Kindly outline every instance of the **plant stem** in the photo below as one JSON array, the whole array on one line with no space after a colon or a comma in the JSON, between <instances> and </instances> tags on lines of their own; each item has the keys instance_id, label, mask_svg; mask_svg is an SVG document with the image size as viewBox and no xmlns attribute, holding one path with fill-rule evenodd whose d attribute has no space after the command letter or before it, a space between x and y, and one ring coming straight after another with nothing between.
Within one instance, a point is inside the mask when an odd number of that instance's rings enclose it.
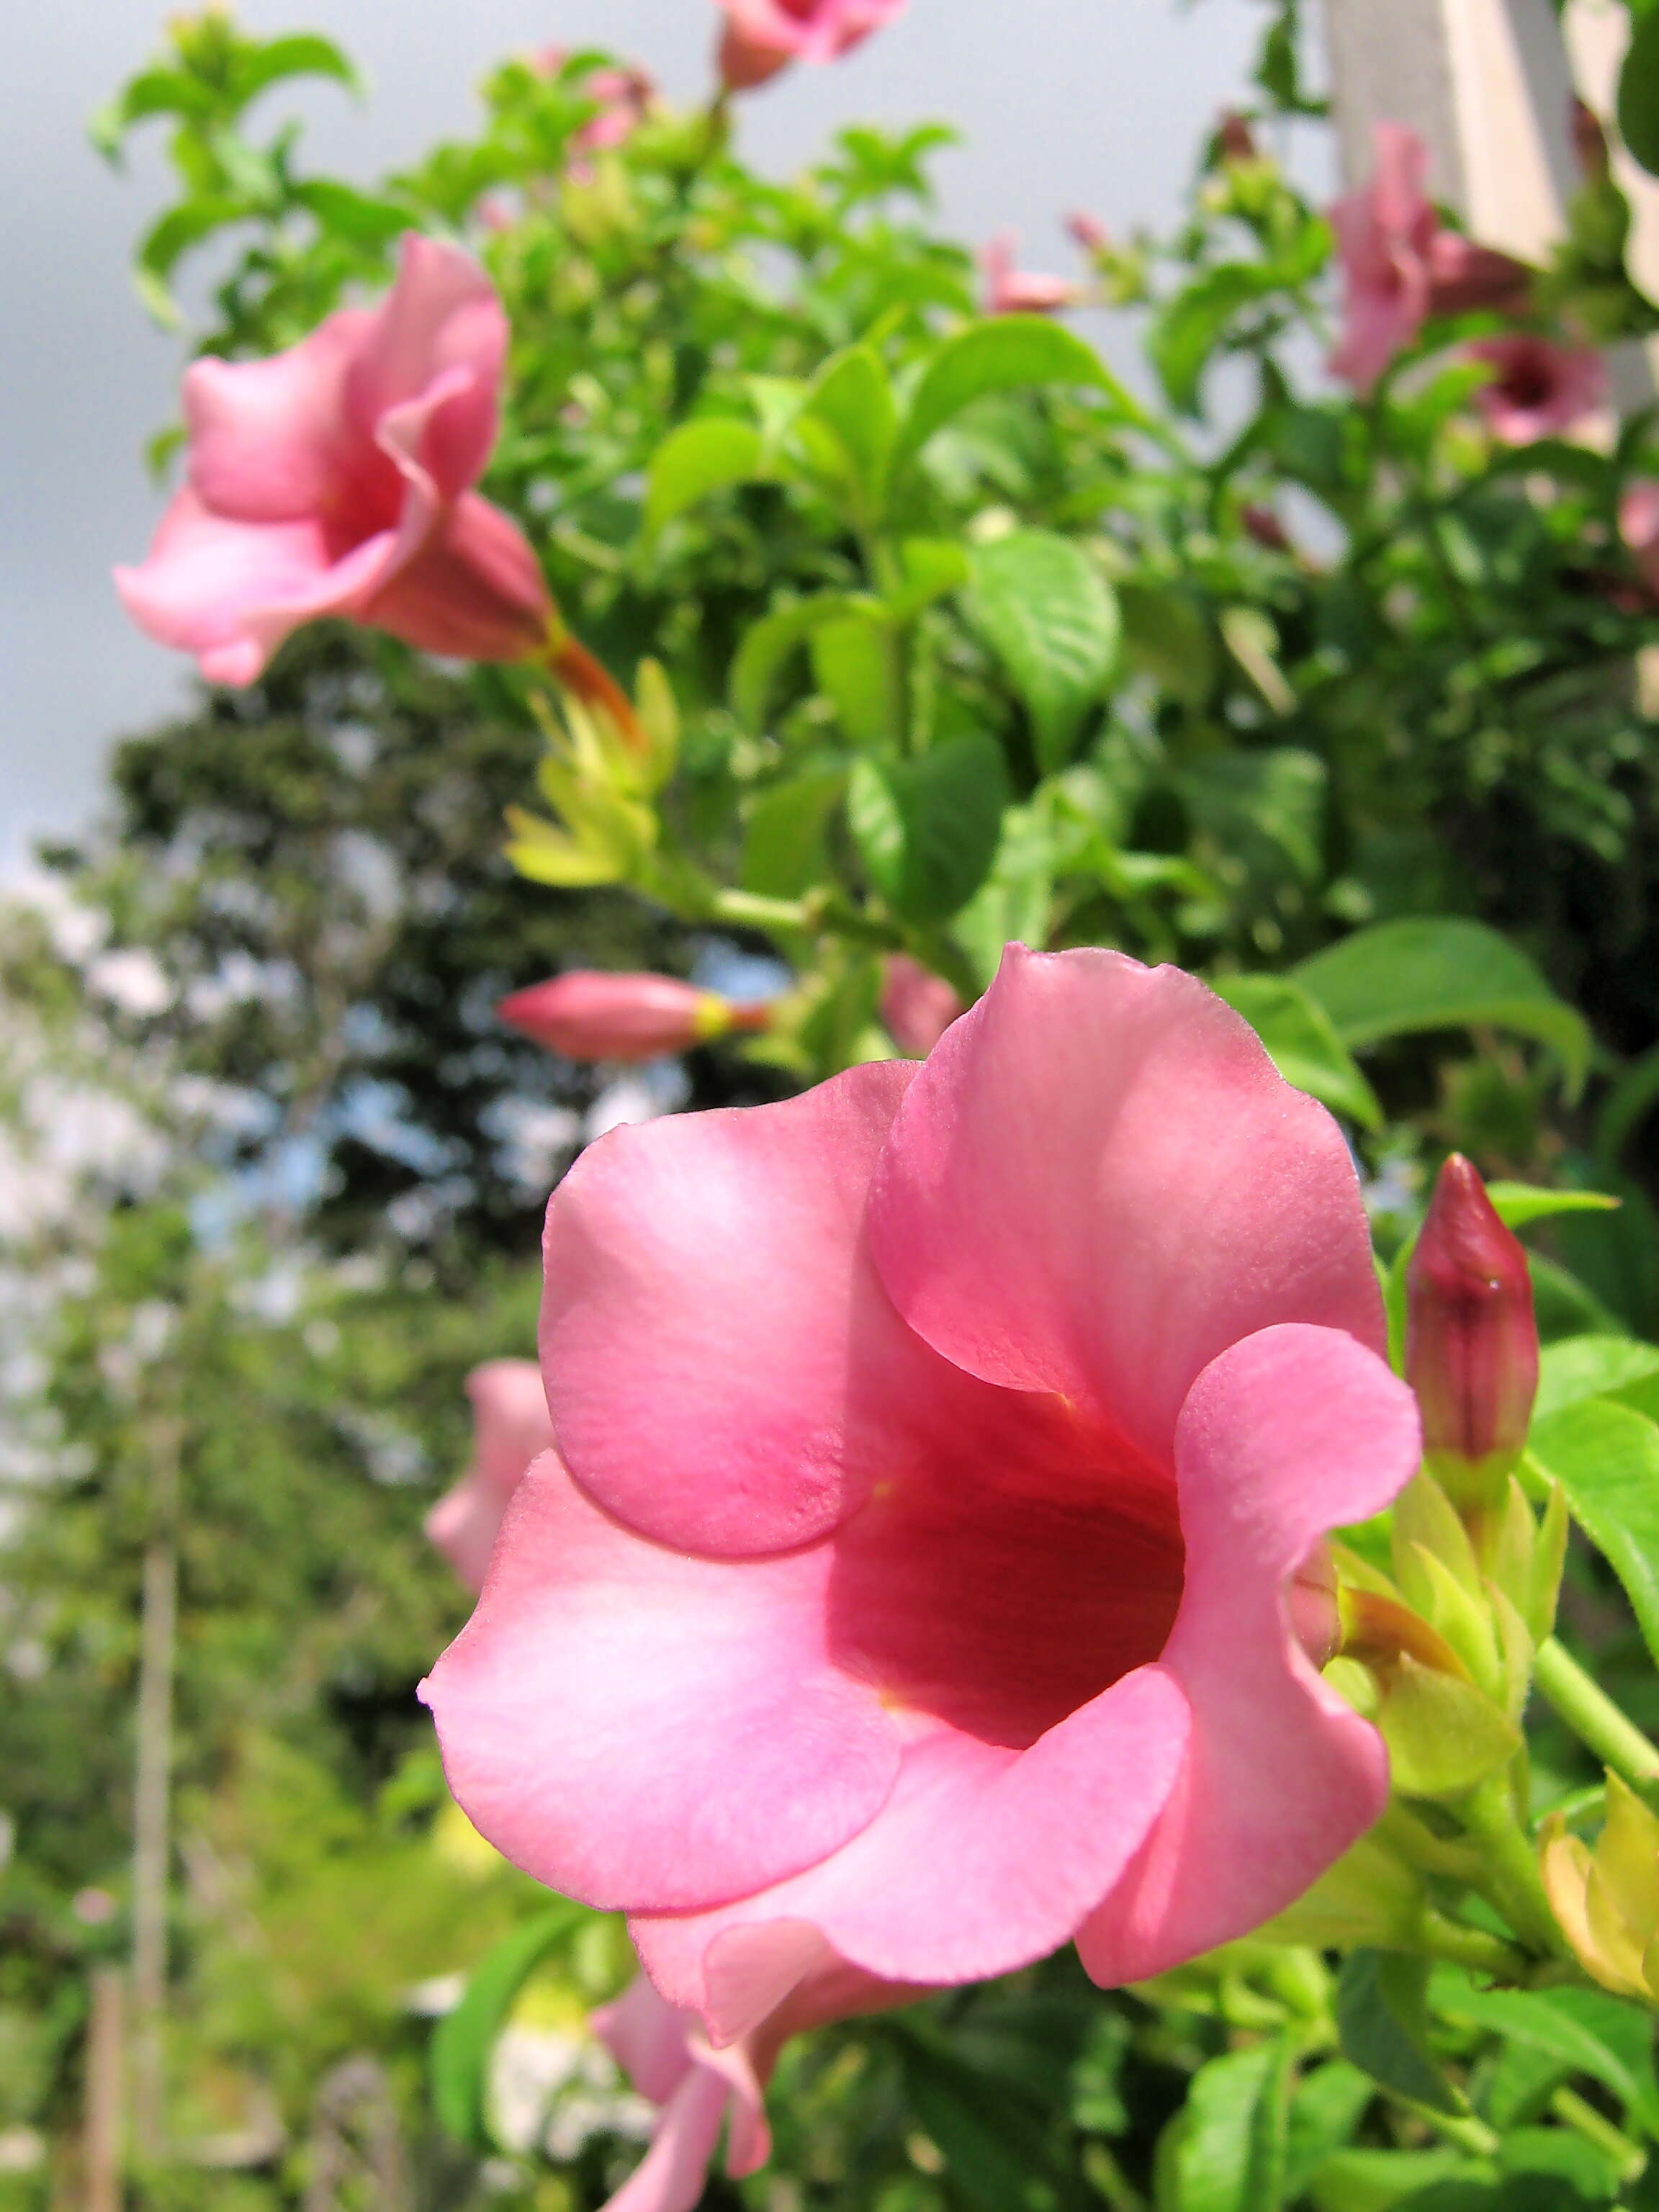
<instances>
[{"instance_id":1,"label":"plant stem","mask_svg":"<svg viewBox=\"0 0 1659 2212\"><path fill-rule=\"evenodd\" d=\"M1617 2161L1622 2181L1632 2180L1644 2169L1648 2158L1641 2148L1578 2094L1565 2087L1557 2090L1550 2100L1550 2108L1558 2118Z\"/></svg>"},{"instance_id":2,"label":"plant stem","mask_svg":"<svg viewBox=\"0 0 1659 2212\"><path fill-rule=\"evenodd\" d=\"M1659 1781L1659 1750L1607 1695L1553 1636L1538 1650L1534 1682L1552 1708L1607 1767L1638 1792L1648 1794Z\"/></svg>"},{"instance_id":3,"label":"plant stem","mask_svg":"<svg viewBox=\"0 0 1659 2212\"><path fill-rule=\"evenodd\" d=\"M1541 1881L1532 1843L1516 1819L1506 1773L1500 1773L1486 1781L1459 1802L1456 1810L1468 1833L1483 1847L1479 1887L1524 1942L1547 1956L1562 1952L1563 1942Z\"/></svg>"},{"instance_id":4,"label":"plant stem","mask_svg":"<svg viewBox=\"0 0 1659 2212\"><path fill-rule=\"evenodd\" d=\"M1487 1932L1453 1920L1431 1908L1425 1911L1419 1929L1419 1948L1430 1955L1513 1984L1526 1982L1532 1964L1526 1954Z\"/></svg>"},{"instance_id":5,"label":"plant stem","mask_svg":"<svg viewBox=\"0 0 1659 2212\"><path fill-rule=\"evenodd\" d=\"M1491 2157L1499 2149L1501 2139L1494 2130L1473 2114L1464 2117L1449 2115L1413 2102L1409 2109L1446 2141L1476 2155Z\"/></svg>"}]
</instances>

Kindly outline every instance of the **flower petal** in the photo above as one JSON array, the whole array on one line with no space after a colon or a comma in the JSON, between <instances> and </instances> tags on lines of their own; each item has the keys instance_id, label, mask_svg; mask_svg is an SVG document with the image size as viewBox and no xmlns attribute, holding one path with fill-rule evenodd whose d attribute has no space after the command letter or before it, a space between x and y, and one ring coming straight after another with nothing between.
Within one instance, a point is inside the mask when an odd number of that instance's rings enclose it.
<instances>
[{"instance_id":1,"label":"flower petal","mask_svg":"<svg viewBox=\"0 0 1659 2212\"><path fill-rule=\"evenodd\" d=\"M988 994L944 1035L896 1114L872 1192L868 1230L879 1272L902 1316L948 1359L994 1383L1064 1394L1167 1466L1178 1412L1198 1373L1227 1346L1275 1322L1305 1321L1341 1328L1380 1349L1384 1327L1357 1176L1339 1127L1322 1107L1281 1080L1249 1026L1191 975L1091 949L1043 956L1012 945Z\"/></svg>"},{"instance_id":2,"label":"flower petal","mask_svg":"<svg viewBox=\"0 0 1659 2212\"><path fill-rule=\"evenodd\" d=\"M705 2195L708 2171L716 2149L731 2092L722 2075L702 2065L694 2065L673 2092L661 2114L644 2159L621 2189L610 2198L601 2212L694 2212Z\"/></svg>"},{"instance_id":3,"label":"flower petal","mask_svg":"<svg viewBox=\"0 0 1659 2212\"><path fill-rule=\"evenodd\" d=\"M1182 1413L1176 1446L1188 1567L1183 1605L1160 1664L1190 1703L1193 1733L1180 1785L1127 1875L1078 1935L1087 1971L1104 1986L1153 1974L1246 1932L1292 1901L1381 1814L1388 1791L1387 1759L1378 1734L1319 1680L1291 1631L1285 1584L1320 1535L1382 1510L1414 1472L1420 1455L1420 1431L1412 1395L1376 1357L1337 1330L1293 1325L1269 1328L1225 1352L1200 1376Z\"/></svg>"},{"instance_id":4,"label":"flower petal","mask_svg":"<svg viewBox=\"0 0 1659 2212\"><path fill-rule=\"evenodd\" d=\"M706 1553L741 1554L786 1548L824 1533L855 1506L896 1449L889 1409L912 1374L939 1364L894 1316L862 1244L862 1219L871 1172L913 1067L896 1062L860 1066L782 1104L670 1117L617 1131L586 1150L554 1194L548 1210L541 1348L556 1437L572 1475L609 1510L659 1540Z\"/></svg>"},{"instance_id":5,"label":"flower petal","mask_svg":"<svg viewBox=\"0 0 1659 2212\"><path fill-rule=\"evenodd\" d=\"M370 310L346 309L331 315L298 344L268 359L240 362L205 357L191 365L183 381L183 404L189 432L191 485L206 505L228 519L256 522L293 521L316 515L334 501L368 452L367 440L352 430L343 411L347 368L374 319Z\"/></svg>"},{"instance_id":6,"label":"flower petal","mask_svg":"<svg viewBox=\"0 0 1659 2212\"><path fill-rule=\"evenodd\" d=\"M787 1993L779 1984L793 1962L779 1936L780 1922L799 1955L798 1978L822 1959L808 1932L813 1930L847 1960L889 1982L951 1984L1009 1972L1056 1948L1111 1888L1139 1846L1181 1773L1189 1720L1182 1687L1159 1667L1129 1674L1020 1753L942 1729L911 1745L888 1803L857 1837L802 1875L708 1913L635 1917L631 1929L646 1969L670 2002L698 2011L720 2043L750 2032ZM761 1972L747 1954L762 1943Z\"/></svg>"},{"instance_id":7,"label":"flower petal","mask_svg":"<svg viewBox=\"0 0 1659 2212\"><path fill-rule=\"evenodd\" d=\"M445 387L423 427L419 458L443 499L452 499L476 481L488 459L498 424L498 395L507 340L507 318L489 276L471 257L452 245L410 232L403 238L398 278L370 320L348 375L346 404L352 423L361 434L376 435L386 414L420 398L441 378Z\"/></svg>"},{"instance_id":8,"label":"flower petal","mask_svg":"<svg viewBox=\"0 0 1659 2212\"><path fill-rule=\"evenodd\" d=\"M703 1906L795 1874L854 1836L885 1802L899 1763L897 1729L872 1686L836 1671L826 1656L823 1589L830 1562L821 1550L735 1565L689 1558L641 1540L593 1508L550 1452L528 1471L513 1497L477 1609L422 1688L436 1717L452 1790L481 1832L538 1880L592 1905L662 1910Z\"/></svg>"}]
</instances>

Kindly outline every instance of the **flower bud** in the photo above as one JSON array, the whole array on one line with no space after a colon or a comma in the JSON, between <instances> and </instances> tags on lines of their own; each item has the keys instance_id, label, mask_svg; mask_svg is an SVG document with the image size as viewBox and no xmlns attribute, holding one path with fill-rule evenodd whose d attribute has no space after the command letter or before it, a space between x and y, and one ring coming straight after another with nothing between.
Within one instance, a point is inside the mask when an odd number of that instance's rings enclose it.
<instances>
[{"instance_id":1,"label":"flower bud","mask_svg":"<svg viewBox=\"0 0 1659 2212\"><path fill-rule=\"evenodd\" d=\"M1541 1833L1540 1870L1552 1909L1581 1966L1606 1989L1650 2003L1659 2000L1659 1819L1614 1775L1608 1773L1605 1824L1594 1850L1567 1832L1559 1814L1551 1815Z\"/></svg>"},{"instance_id":2,"label":"flower bud","mask_svg":"<svg viewBox=\"0 0 1659 2212\"><path fill-rule=\"evenodd\" d=\"M741 1005L678 979L653 974L572 970L510 995L497 1006L498 1018L550 1050L573 1060L639 1062L689 1049L736 1030L752 1032L766 1029L772 1016L769 1004Z\"/></svg>"},{"instance_id":3,"label":"flower bud","mask_svg":"<svg viewBox=\"0 0 1659 2212\"><path fill-rule=\"evenodd\" d=\"M1426 1463L1459 1508L1502 1504L1506 1480L1523 1447L1538 1380L1538 1340L1526 1252L1492 1206L1478 1170L1462 1156L1453 1154L1443 1165L1407 1272L1407 1374L1423 1413Z\"/></svg>"},{"instance_id":4,"label":"flower bud","mask_svg":"<svg viewBox=\"0 0 1659 2212\"><path fill-rule=\"evenodd\" d=\"M948 1028L966 1009L953 987L908 955L895 954L885 962L879 1005L880 1018L902 1053L912 1057L925 1058Z\"/></svg>"}]
</instances>

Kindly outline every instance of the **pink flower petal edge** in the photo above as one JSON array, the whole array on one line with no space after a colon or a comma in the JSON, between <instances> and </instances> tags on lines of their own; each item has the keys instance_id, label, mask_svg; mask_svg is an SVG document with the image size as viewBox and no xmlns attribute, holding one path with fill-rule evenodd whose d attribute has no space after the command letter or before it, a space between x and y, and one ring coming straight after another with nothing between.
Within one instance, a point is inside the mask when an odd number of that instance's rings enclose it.
<instances>
[{"instance_id":1,"label":"pink flower petal edge","mask_svg":"<svg viewBox=\"0 0 1659 2212\"><path fill-rule=\"evenodd\" d=\"M431 1509L425 1523L426 1536L447 1559L460 1580L475 1593L482 1589L491 1553L509 1498L532 1461L552 1448L553 1437L539 1368L532 1361L505 1358L485 1363L471 1370L465 1385L474 1412L475 1455L464 1477Z\"/></svg>"}]
</instances>

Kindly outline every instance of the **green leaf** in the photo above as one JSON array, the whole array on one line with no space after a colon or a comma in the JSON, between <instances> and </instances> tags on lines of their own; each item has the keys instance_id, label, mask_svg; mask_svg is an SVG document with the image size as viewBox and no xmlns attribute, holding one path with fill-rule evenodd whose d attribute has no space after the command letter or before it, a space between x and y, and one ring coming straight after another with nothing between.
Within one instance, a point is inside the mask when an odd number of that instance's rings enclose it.
<instances>
[{"instance_id":1,"label":"green leaf","mask_svg":"<svg viewBox=\"0 0 1659 2212\"><path fill-rule=\"evenodd\" d=\"M830 871L825 842L829 823L846 788L846 769L837 768L811 770L770 787L755 799L747 811L739 880L744 890L761 896L793 899L825 879Z\"/></svg>"},{"instance_id":2,"label":"green leaf","mask_svg":"<svg viewBox=\"0 0 1659 2212\"><path fill-rule=\"evenodd\" d=\"M1343 1043L1325 1010L1286 977L1235 975L1213 980L1212 988L1252 1024L1283 1079L1336 1112L1371 1130L1381 1127L1384 1117L1379 1101Z\"/></svg>"},{"instance_id":3,"label":"green leaf","mask_svg":"<svg viewBox=\"0 0 1659 2212\"><path fill-rule=\"evenodd\" d=\"M986 877L996 850L1009 789L1000 748L988 735L970 734L948 740L916 759L879 764L866 757L855 763L848 786L848 814L852 834L872 882L900 915L919 924L943 921L963 906Z\"/></svg>"},{"instance_id":4,"label":"green leaf","mask_svg":"<svg viewBox=\"0 0 1659 2212\"><path fill-rule=\"evenodd\" d=\"M729 700L733 712L746 728L757 732L764 730L771 693L790 658L821 624L842 618L857 609L860 602L849 594L826 593L777 608L753 625L744 636L733 659L729 682Z\"/></svg>"},{"instance_id":5,"label":"green leaf","mask_svg":"<svg viewBox=\"0 0 1659 2212\"><path fill-rule=\"evenodd\" d=\"M1203 372L1239 309L1279 289L1279 275L1270 267L1258 264L1226 264L1205 272L1178 294L1158 316L1147 343L1150 356L1172 404L1183 412L1194 412Z\"/></svg>"},{"instance_id":6,"label":"green leaf","mask_svg":"<svg viewBox=\"0 0 1659 2212\"><path fill-rule=\"evenodd\" d=\"M974 401L989 394L1054 384L1106 391L1132 420L1140 413L1091 346L1064 326L1041 316L1008 315L978 323L942 344L923 374L899 433L895 459L902 460L918 452L935 433Z\"/></svg>"},{"instance_id":7,"label":"green leaf","mask_svg":"<svg viewBox=\"0 0 1659 2212\"><path fill-rule=\"evenodd\" d=\"M1388 2212L1427 2198L1427 2193L1437 2186L1482 2181L1491 2170L1452 2149L1404 2150L1358 2148L1339 2151L1315 2171L1307 2193L1316 2212Z\"/></svg>"},{"instance_id":8,"label":"green leaf","mask_svg":"<svg viewBox=\"0 0 1659 2212\"><path fill-rule=\"evenodd\" d=\"M1348 2142L1376 2096L1376 2084L1370 2077L1340 2057L1333 2057L1310 2069L1296 2086L1291 2100L1288 2131L1285 2195L1293 2202L1302 2197L1312 2173L1333 2154Z\"/></svg>"},{"instance_id":9,"label":"green leaf","mask_svg":"<svg viewBox=\"0 0 1659 2212\"><path fill-rule=\"evenodd\" d=\"M1570 1095L1576 1097L1588 1072L1591 1037L1583 1019L1555 995L1528 959L1495 932L1477 922L1452 916L1389 921L1362 930L1299 964L1291 973L1303 988L1324 1006L1346 1044L1357 1049L1393 1036L1444 1028L1486 1024L1534 1038L1553 1048L1561 1060Z\"/></svg>"},{"instance_id":10,"label":"green leaf","mask_svg":"<svg viewBox=\"0 0 1659 2212\"><path fill-rule=\"evenodd\" d=\"M1427 2049L1426 1964L1404 1954L1365 1948L1353 1952L1344 1963L1334 2003L1342 2054L1353 2064L1393 2094L1437 2112L1461 2116L1467 2106Z\"/></svg>"},{"instance_id":11,"label":"green leaf","mask_svg":"<svg viewBox=\"0 0 1659 2212\"><path fill-rule=\"evenodd\" d=\"M295 186L292 198L313 214L325 231L356 246L375 251L387 246L411 227L410 211L395 202L366 194L334 179L316 179Z\"/></svg>"},{"instance_id":12,"label":"green leaf","mask_svg":"<svg viewBox=\"0 0 1659 2212\"><path fill-rule=\"evenodd\" d=\"M211 113L213 103L205 88L193 76L179 70L155 68L143 70L129 81L118 96L96 110L88 126L92 144L107 161L118 161L125 137L137 122L161 114L203 118Z\"/></svg>"},{"instance_id":13,"label":"green leaf","mask_svg":"<svg viewBox=\"0 0 1659 2212\"><path fill-rule=\"evenodd\" d=\"M903 703L893 631L884 620L858 611L815 626L810 641L815 681L833 707L844 732L855 744L878 745L896 740L902 722Z\"/></svg>"},{"instance_id":14,"label":"green leaf","mask_svg":"<svg viewBox=\"0 0 1659 2212\"><path fill-rule=\"evenodd\" d=\"M878 513L888 467L897 430L897 416L890 380L879 358L868 346L856 346L831 357L815 380L805 410L830 426L845 458L844 475L855 495L861 520L870 522Z\"/></svg>"},{"instance_id":15,"label":"green leaf","mask_svg":"<svg viewBox=\"0 0 1659 2212\"><path fill-rule=\"evenodd\" d=\"M1169 696L1190 706L1202 706L1209 697L1216 681L1217 655L1212 629L1204 609L1177 588L1121 582L1116 590L1127 653Z\"/></svg>"},{"instance_id":16,"label":"green leaf","mask_svg":"<svg viewBox=\"0 0 1659 2212\"><path fill-rule=\"evenodd\" d=\"M974 550L970 556L971 584L964 605L969 618L998 655L1031 720L1039 767L1050 775L1066 766L1083 720L1104 691L1116 662L1120 628L1115 597L1087 556L1073 541L1049 532L1020 531Z\"/></svg>"},{"instance_id":17,"label":"green leaf","mask_svg":"<svg viewBox=\"0 0 1659 2212\"><path fill-rule=\"evenodd\" d=\"M645 519L647 533L658 532L669 521L712 494L767 474L762 434L751 425L730 417L702 417L678 426L653 453L648 467Z\"/></svg>"},{"instance_id":18,"label":"green leaf","mask_svg":"<svg viewBox=\"0 0 1659 2212\"><path fill-rule=\"evenodd\" d=\"M1621 69L1617 95L1617 118L1620 131L1632 158L1650 174L1659 174L1659 11L1650 11L1633 23L1630 44Z\"/></svg>"},{"instance_id":19,"label":"green leaf","mask_svg":"<svg viewBox=\"0 0 1659 2212\"><path fill-rule=\"evenodd\" d=\"M884 595L883 605L895 623L907 623L948 593L960 589L968 582L970 572L967 550L951 539L912 538L904 542L898 550L902 581Z\"/></svg>"},{"instance_id":20,"label":"green leaf","mask_svg":"<svg viewBox=\"0 0 1659 2212\"><path fill-rule=\"evenodd\" d=\"M429 2065L434 2110L441 2125L456 2142L477 2150L493 2149L486 2105L490 2055L520 1989L544 1958L583 1917L582 1908L562 1901L499 1941L474 1970L460 2002L438 2021L430 2045Z\"/></svg>"},{"instance_id":21,"label":"green leaf","mask_svg":"<svg viewBox=\"0 0 1659 2212\"><path fill-rule=\"evenodd\" d=\"M234 98L239 110L276 82L300 76L329 77L361 97L363 88L362 79L349 59L334 42L317 33L292 34L242 49L234 73Z\"/></svg>"},{"instance_id":22,"label":"green leaf","mask_svg":"<svg viewBox=\"0 0 1659 2212\"><path fill-rule=\"evenodd\" d=\"M1581 1401L1616 1394L1659 1371L1659 1348L1625 1336L1588 1334L1565 1338L1542 1348L1540 1359L1540 1380L1534 1415L1534 1423Z\"/></svg>"},{"instance_id":23,"label":"green leaf","mask_svg":"<svg viewBox=\"0 0 1659 2212\"><path fill-rule=\"evenodd\" d=\"M1470 2025L1550 2056L1573 2072L1600 2082L1649 2134L1659 2136L1659 2087L1656 2087L1650 2015L1613 1996L1595 1990L1563 1989L1539 1991L1474 1989L1460 1972L1452 1969L1435 1976L1436 2010L1449 2021Z\"/></svg>"},{"instance_id":24,"label":"green leaf","mask_svg":"<svg viewBox=\"0 0 1659 2212\"><path fill-rule=\"evenodd\" d=\"M1210 2060L1193 2078L1185 2105L1175 2124L1170 2151L1160 2156L1160 2179L1168 2173L1170 2212L1279 2212L1285 2200L1287 2123L1295 2055L1295 2039L1288 2030L1270 2042Z\"/></svg>"},{"instance_id":25,"label":"green leaf","mask_svg":"<svg viewBox=\"0 0 1659 2212\"><path fill-rule=\"evenodd\" d=\"M1498 1180L1486 1185L1488 1197L1508 1227L1516 1228L1535 1220L1555 1216L1616 1210L1621 1201L1616 1197L1604 1193L1572 1189L1556 1189Z\"/></svg>"},{"instance_id":26,"label":"green leaf","mask_svg":"<svg viewBox=\"0 0 1659 2212\"><path fill-rule=\"evenodd\" d=\"M1048 943L1056 860L1054 830L1051 810L1054 786L1048 786L1026 805L1010 808L1005 814L1000 840L989 874L952 924L952 935L966 951L981 986L989 985L1008 942L1018 941L1040 950Z\"/></svg>"},{"instance_id":27,"label":"green leaf","mask_svg":"<svg viewBox=\"0 0 1659 2212\"><path fill-rule=\"evenodd\" d=\"M1278 882L1287 869L1305 884L1318 881L1323 863L1328 775L1322 760L1302 747L1279 746L1260 750L1225 750L1200 756L1182 775L1179 786L1194 821L1224 855L1243 863L1259 881Z\"/></svg>"},{"instance_id":28,"label":"green leaf","mask_svg":"<svg viewBox=\"0 0 1659 2212\"><path fill-rule=\"evenodd\" d=\"M1559 1481L1575 1519L1613 1566L1625 1589L1650 1652L1659 1658L1659 1426L1632 1409L1602 1399L1593 1399L1563 1408L1534 1426L1528 1448L1546 1472Z\"/></svg>"}]
</instances>

